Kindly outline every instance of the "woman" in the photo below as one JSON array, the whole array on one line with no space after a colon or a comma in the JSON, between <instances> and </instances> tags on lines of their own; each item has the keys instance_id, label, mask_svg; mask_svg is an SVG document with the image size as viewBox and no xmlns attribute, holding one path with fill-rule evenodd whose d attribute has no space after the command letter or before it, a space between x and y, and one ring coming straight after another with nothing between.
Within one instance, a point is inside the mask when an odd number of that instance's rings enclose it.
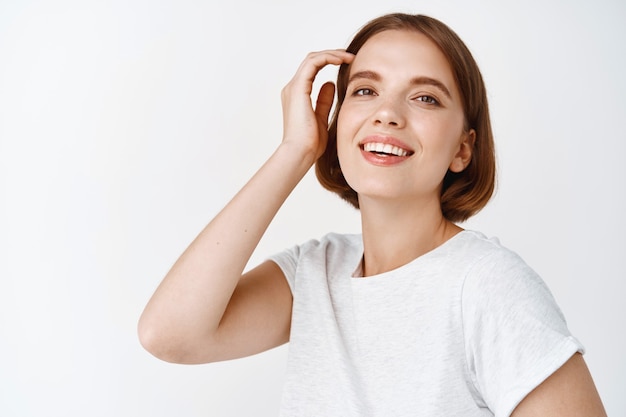
<instances>
[{"instance_id":1,"label":"woman","mask_svg":"<svg viewBox=\"0 0 626 417\"><path fill-rule=\"evenodd\" d=\"M309 54L282 93L285 137L273 155L188 247L160 285L142 315L139 328L141 343L154 355L170 362L202 363L248 356L290 341L289 363L281 416L399 416L410 415L457 416L606 415L582 356L583 347L569 332L560 311L541 279L515 254L477 232L465 231L456 224L481 210L493 193L495 170L494 154L485 89L478 67L462 41L442 22L423 16L392 14L375 19L363 27L346 50L330 50ZM329 235L282 252L242 275L244 268L269 223L292 190L315 162L319 182L360 209L363 235ZM337 107L329 129L328 119L334 96L333 83L324 84L313 107L310 96L315 75L327 65L339 65Z\"/></svg>"}]
</instances>

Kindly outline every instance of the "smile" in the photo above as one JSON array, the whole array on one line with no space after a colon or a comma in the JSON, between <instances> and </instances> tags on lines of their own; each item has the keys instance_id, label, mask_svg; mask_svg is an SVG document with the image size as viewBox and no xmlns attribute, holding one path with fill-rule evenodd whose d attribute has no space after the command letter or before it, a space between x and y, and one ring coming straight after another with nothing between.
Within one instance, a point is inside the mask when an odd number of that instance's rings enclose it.
<instances>
[{"instance_id":1,"label":"smile","mask_svg":"<svg viewBox=\"0 0 626 417\"><path fill-rule=\"evenodd\" d=\"M401 157L410 156L413 152L401 148L397 146L386 143L373 142L369 142L362 145L362 148L364 151L374 153L381 156L396 156Z\"/></svg>"}]
</instances>

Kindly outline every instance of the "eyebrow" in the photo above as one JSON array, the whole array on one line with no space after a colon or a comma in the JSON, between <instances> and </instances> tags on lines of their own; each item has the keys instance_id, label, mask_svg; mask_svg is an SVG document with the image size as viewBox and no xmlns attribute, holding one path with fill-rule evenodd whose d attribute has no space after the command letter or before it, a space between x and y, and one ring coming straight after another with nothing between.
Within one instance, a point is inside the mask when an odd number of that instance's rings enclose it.
<instances>
[{"instance_id":1,"label":"eyebrow","mask_svg":"<svg viewBox=\"0 0 626 417\"><path fill-rule=\"evenodd\" d=\"M435 87L442 91L449 99L452 99L451 93L447 87L440 81L436 79L430 77L424 76L419 76L411 79L409 83L412 85L430 85ZM375 81L379 81L383 78L379 74L373 71L358 71L350 76L348 81L348 85L352 83L356 79L367 79Z\"/></svg>"}]
</instances>

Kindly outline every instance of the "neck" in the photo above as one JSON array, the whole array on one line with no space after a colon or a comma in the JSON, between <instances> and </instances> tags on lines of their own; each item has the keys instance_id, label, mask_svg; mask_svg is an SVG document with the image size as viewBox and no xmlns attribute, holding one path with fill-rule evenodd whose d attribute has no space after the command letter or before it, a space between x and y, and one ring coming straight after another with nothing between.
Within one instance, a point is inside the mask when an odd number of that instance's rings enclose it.
<instances>
[{"instance_id":1,"label":"neck","mask_svg":"<svg viewBox=\"0 0 626 417\"><path fill-rule=\"evenodd\" d=\"M438 201L421 205L405 202L360 201L360 205L364 247L363 276L371 276L392 270L404 265L439 246L462 230L461 228L443 217Z\"/></svg>"}]
</instances>

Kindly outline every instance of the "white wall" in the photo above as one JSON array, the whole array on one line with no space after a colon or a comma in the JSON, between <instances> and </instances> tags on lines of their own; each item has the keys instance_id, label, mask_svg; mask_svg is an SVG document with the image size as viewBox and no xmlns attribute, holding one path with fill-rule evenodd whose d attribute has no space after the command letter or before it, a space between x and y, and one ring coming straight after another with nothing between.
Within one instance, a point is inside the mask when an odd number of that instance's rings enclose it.
<instances>
[{"instance_id":1,"label":"white wall","mask_svg":"<svg viewBox=\"0 0 626 417\"><path fill-rule=\"evenodd\" d=\"M148 297L180 252L274 149L281 137L280 90L309 50L344 47L358 27L374 16L391 11L421 12L444 20L464 38L480 63L488 86L500 161L499 192L492 204L466 226L498 236L542 274L566 314L571 329L587 347L587 360L610 415L626 415L626 310L622 301L625 291L625 203L626 107L626 6L620 1L527 1L513 7L497 1L474 2L356 1L319 0L315 2L261 1L88 0L0 1L0 416L276 416L285 366L286 347L243 360L203 366L176 366L157 361L138 346L135 323ZM321 188L310 174L281 211L252 261L327 231L357 231L358 214ZM334 71L325 71L322 78L334 78Z\"/></svg>"}]
</instances>

